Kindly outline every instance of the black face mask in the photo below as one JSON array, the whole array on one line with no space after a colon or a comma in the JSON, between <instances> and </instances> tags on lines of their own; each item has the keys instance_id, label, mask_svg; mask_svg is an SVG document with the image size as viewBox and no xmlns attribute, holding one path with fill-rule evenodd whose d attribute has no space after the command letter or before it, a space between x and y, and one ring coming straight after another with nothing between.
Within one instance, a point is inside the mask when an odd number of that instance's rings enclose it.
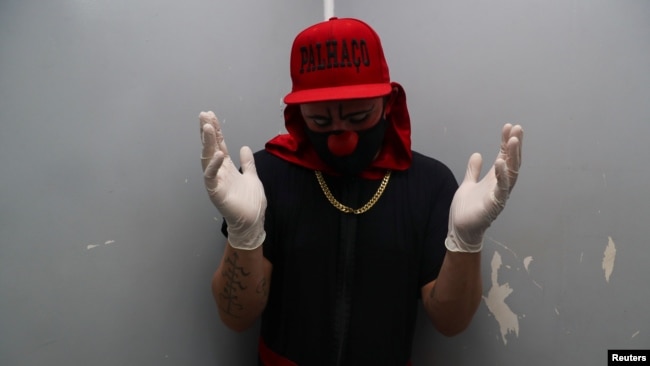
<instances>
[{"instance_id":1,"label":"black face mask","mask_svg":"<svg viewBox=\"0 0 650 366\"><path fill-rule=\"evenodd\" d=\"M362 131L347 131L315 132L305 127L306 132L317 153L322 160L336 171L344 175L351 176L359 175L362 171L370 165L379 151L383 142L387 124L386 119L382 117L375 126Z\"/></svg>"}]
</instances>

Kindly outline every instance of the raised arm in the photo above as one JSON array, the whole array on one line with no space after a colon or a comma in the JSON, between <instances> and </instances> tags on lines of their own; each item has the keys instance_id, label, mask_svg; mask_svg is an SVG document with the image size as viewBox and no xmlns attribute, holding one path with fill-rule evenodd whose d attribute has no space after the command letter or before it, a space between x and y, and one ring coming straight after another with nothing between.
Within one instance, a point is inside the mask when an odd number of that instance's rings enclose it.
<instances>
[{"instance_id":1,"label":"raised arm","mask_svg":"<svg viewBox=\"0 0 650 366\"><path fill-rule=\"evenodd\" d=\"M521 147L523 132L521 126L506 124L502 130L502 141L495 163L485 177L479 181L482 158L477 152L470 157L465 178L455 194L451 204L448 233L445 243L447 252L437 279L424 286L422 290L423 302L428 315L437 329L442 333L449 336L454 335L464 330L469 324L480 303L482 292L482 285L480 264L481 260L480 255L485 231L502 211L516 182L521 162Z\"/></svg>"},{"instance_id":2,"label":"raised arm","mask_svg":"<svg viewBox=\"0 0 650 366\"><path fill-rule=\"evenodd\" d=\"M236 331L242 331L251 326L264 309L267 301L271 278L272 264L263 257L262 244L265 238L264 217L266 206L266 199L263 186L257 175L252 151L246 146L240 149L241 174L232 162L218 121L213 112L202 112L199 116L203 147L201 160L204 173L204 182L211 201L223 216L228 226L228 241L221 262L212 279L212 290L222 321L230 328Z\"/></svg>"}]
</instances>

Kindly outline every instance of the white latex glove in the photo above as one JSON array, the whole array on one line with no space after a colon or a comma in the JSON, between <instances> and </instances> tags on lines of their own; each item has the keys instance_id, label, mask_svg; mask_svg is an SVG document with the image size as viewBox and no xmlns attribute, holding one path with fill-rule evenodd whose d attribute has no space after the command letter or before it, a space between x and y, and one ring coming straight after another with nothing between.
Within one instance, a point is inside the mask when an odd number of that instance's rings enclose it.
<instances>
[{"instance_id":1,"label":"white latex glove","mask_svg":"<svg viewBox=\"0 0 650 366\"><path fill-rule=\"evenodd\" d=\"M445 243L448 250L454 252L478 252L482 250L483 234L504 208L510 193L516 182L521 162L521 145L523 137L523 129L518 125L505 124L502 130L502 139L499 153L493 166L484 178L479 181L482 159L480 154L474 153L469 160L466 174L451 203L448 233Z\"/></svg>"},{"instance_id":2,"label":"white latex glove","mask_svg":"<svg viewBox=\"0 0 650 366\"><path fill-rule=\"evenodd\" d=\"M204 174L204 182L211 200L227 222L228 240L231 246L238 249L253 250L260 246L265 239L264 218L267 203L263 186L257 175L253 154L250 148L245 146L240 149L241 174L234 164L229 155L219 123L214 113L210 111L200 113L199 117L203 147L201 161Z\"/></svg>"}]
</instances>

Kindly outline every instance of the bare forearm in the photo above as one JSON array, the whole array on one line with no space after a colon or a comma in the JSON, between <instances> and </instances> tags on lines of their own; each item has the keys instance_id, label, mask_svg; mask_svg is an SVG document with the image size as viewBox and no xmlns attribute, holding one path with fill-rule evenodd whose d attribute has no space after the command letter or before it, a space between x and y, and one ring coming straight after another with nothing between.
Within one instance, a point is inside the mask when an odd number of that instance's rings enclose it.
<instances>
[{"instance_id":1,"label":"bare forearm","mask_svg":"<svg viewBox=\"0 0 650 366\"><path fill-rule=\"evenodd\" d=\"M426 310L435 327L442 333L448 336L452 336L461 332L468 326L480 303L482 292L482 285L480 267L480 253L463 253L447 252L438 277L428 294L423 294L423 302Z\"/></svg>"},{"instance_id":2,"label":"bare forearm","mask_svg":"<svg viewBox=\"0 0 650 366\"><path fill-rule=\"evenodd\" d=\"M223 322L230 328L236 331L243 331L251 326L264 309L267 301L270 283L270 264L263 256L262 247L250 251L234 249L227 243L221 263L213 277L212 284L212 291L219 310L219 314Z\"/></svg>"}]
</instances>

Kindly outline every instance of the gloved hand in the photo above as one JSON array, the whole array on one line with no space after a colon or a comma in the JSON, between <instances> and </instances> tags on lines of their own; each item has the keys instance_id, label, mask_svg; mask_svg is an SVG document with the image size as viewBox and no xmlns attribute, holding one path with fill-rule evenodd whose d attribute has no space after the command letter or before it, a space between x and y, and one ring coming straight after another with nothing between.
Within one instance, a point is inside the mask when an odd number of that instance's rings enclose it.
<instances>
[{"instance_id":1,"label":"gloved hand","mask_svg":"<svg viewBox=\"0 0 650 366\"><path fill-rule=\"evenodd\" d=\"M523 129L518 125L505 124L502 130L502 140L499 153L493 166L484 178L478 181L482 164L482 158L480 154L474 153L469 160L466 174L451 203L448 233L445 243L448 250L454 252L478 252L482 250L483 234L504 208L510 193L516 182L521 162L521 145L523 137Z\"/></svg>"},{"instance_id":2,"label":"gloved hand","mask_svg":"<svg viewBox=\"0 0 650 366\"><path fill-rule=\"evenodd\" d=\"M203 147L201 161L204 174L205 185L211 200L227 222L228 240L231 246L238 249L251 250L258 248L264 240L266 235L264 228L264 216L267 203L263 186L257 175L253 154L250 148L245 146L240 149L241 174L234 164L229 155L219 123L214 113L210 111L200 113L199 117Z\"/></svg>"}]
</instances>

